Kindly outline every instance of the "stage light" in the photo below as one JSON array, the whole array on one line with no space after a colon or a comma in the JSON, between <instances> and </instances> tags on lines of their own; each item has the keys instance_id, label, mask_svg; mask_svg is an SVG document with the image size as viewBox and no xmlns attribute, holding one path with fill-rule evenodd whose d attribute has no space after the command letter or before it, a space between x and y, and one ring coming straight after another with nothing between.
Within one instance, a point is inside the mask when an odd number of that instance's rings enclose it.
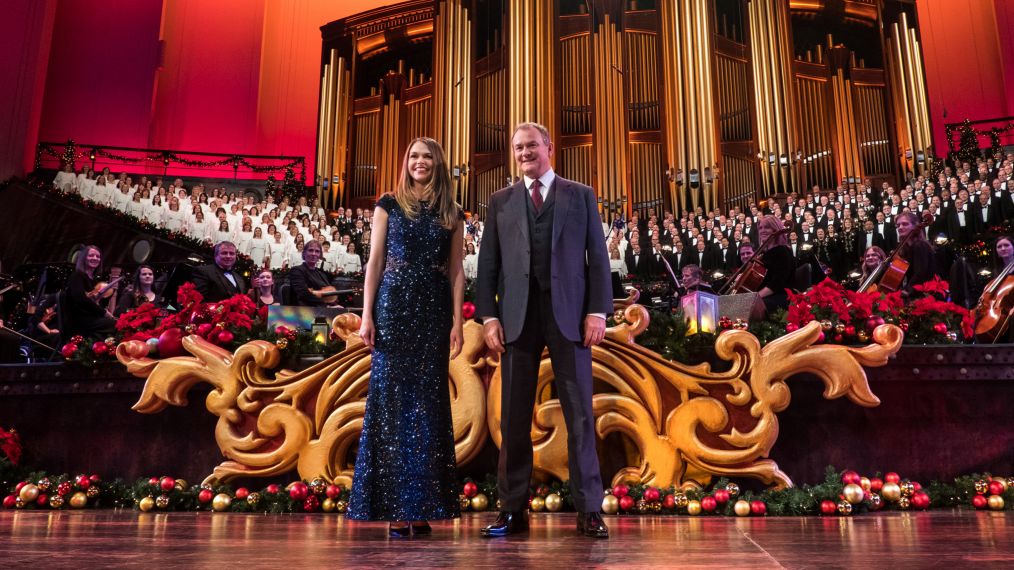
<instances>
[{"instance_id":1,"label":"stage light","mask_svg":"<svg viewBox=\"0 0 1014 570\"><path fill-rule=\"evenodd\" d=\"M979 271L979 275L985 277L991 276L992 275L992 271L986 268L984 268Z\"/></svg>"},{"instance_id":2,"label":"stage light","mask_svg":"<svg viewBox=\"0 0 1014 570\"><path fill-rule=\"evenodd\" d=\"M861 277L861 273L860 273L857 271L853 271L848 274L849 279L850 278L857 278Z\"/></svg>"},{"instance_id":3,"label":"stage light","mask_svg":"<svg viewBox=\"0 0 1014 570\"><path fill-rule=\"evenodd\" d=\"M700 291L696 291L685 296L681 300L681 307L684 315L687 320L688 328L687 335L693 335L699 332L708 333L714 333L717 321L718 303L718 296Z\"/></svg>"},{"instance_id":4,"label":"stage light","mask_svg":"<svg viewBox=\"0 0 1014 570\"><path fill-rule=\"evenodd\" d=\"M948 239L947 237L941 234L935 239L935 243L938 245L943 245L947 244L949 240Z\"/></svg>"}]
</instances>

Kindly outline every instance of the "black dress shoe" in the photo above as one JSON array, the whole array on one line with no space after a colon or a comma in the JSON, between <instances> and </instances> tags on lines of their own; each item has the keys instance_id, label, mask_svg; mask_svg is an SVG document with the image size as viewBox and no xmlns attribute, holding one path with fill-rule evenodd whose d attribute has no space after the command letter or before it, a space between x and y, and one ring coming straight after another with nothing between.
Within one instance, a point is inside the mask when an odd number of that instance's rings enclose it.
<instances>
[{"instance_id":1,"label":"black dress shoe","mask_svg":"<svg viewBox=\"0 0 1014 570\"><path fill-rule=\"evenodd\" d=\"M496 519L491 525L484 527L480 530L480 535L484 537L500 537L527 531L528 527L527 513L524 511L517 511L513 512L501 511Z\"/></svg>"},{"instance_id":2,"label":"black dress shoe","mask_svg":"<svg viewBox=\"0 0 1014 570\"><path fill-rule=\"evenodd\" d=\"M409 523L402 526L397 526L393 523L389 523L389 536L393 538L408 538L412 536L412 527Z\"/></svg>"},{"instance_id":3,"label":"black dress shoe","mask_svg":"<svg viewBox=\"0 0 1014 570\"><path fill-rule=\"evenodd\" d=\"M414 522L411 524L412 530L412 534L418 536L428 535L432 534L432 528L427 521L423 521L419 522Z\"/></svg>"},{"instance_id":4,"label":"black dress shoe","mask_svg":"<svg viewBox=\"0 0 1014 570\"><path fill-rule=\"evenodd\" d=\"M591 512L589 513L578 513L577 522L577 530L582 534L589 537L598 538L608 538L609 532L601 516L598 512Z\"/></svg>"}]
</instances>

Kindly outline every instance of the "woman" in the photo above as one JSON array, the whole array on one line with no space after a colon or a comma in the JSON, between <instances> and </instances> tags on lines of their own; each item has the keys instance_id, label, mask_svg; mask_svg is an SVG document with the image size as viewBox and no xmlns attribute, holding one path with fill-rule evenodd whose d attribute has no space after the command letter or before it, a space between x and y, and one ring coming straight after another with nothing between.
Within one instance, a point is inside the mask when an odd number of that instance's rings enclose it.
<instances>
[{"instance_id":1,"label":"woman","mask_svg":"<svg viewBox=\"0 0 1014 570\"><path fill-rule=\"evenodd\" d=\"M272 271L268 269L261 269L254 278L252 284L254 288L251 292L251 298L259 308L268 305L280 305L281 303L274 293L274 284Z\"/></svg>"},{"instance_id":2,"label":"woman","mask_svg":"<svg viewBox=\"0 0 1014 570\"><path fill-rule=\"evenodd\" d=\"M250 240L249 245L249 252L248 254L255 265L267 267L270 263L267 254L268 241L263 237L263 233L261 227L256 227L253 232L253 236Z\"/></svg>"},{"instance_id":3,"label":"woman","mask_svg":"<svg viewBox=\"0 0 1014 570\"><path fill-rule=\"evenodd\" d=\"M342 273L347 275L351 274L360 273L362 270L362 260L356 252L356 247L354 242L351 242L346 245L346 254L342 259L342 263L340 268Z\"/></svg>"},{"instance_id":4,"label":"woman","mask_svg":"<svg viewBox=\"0 0 1014 570\"><path fill-rule=\"evenodd\" d=\"M59 308L65 315L64 319L67 337L78 335L88 338L104 339L115 331L115 320L109 310L99 304L92 293L97 281L96 277L102 262L101 250L96 246L88 245L81 250L77 257L74 271L69 278L65 290L66 303Z\"/></svg>"},{"instance_id":5,"label":"woman","mask_svg":"<svg viewBox=\"0 0 1014 570\"><path fill-rule=\"evenodd\" d=\"M267 256L269 259L269 266L271 270L281 270L288 267L289 255L289 245L283 239L283 234L276 231L273 235L273 240L269 242L267 250Z\"/></svg>"},{"instance_id":6,"label":"woman","mask_svg":"<svg viewBox=\"0 0 1014 570\"><path fill-rule=\"evenodd\" d=\"M115 313L118 316L128 311L135 309L145 303L153 303L157 304L158 297L153 289L154 279L154 272L151 266L145 265L140 265L135 272L130 285L119 297Z\"/></svg>"},{"instance_id":7,"label":"woman","mask_svg":"<svg viewBox=\"0 0 1014 570\"><path fill-rule=\"evenodd\" d=\"M474 243L465 243L465 254L463 260L463 269L466 280L467 279L473 280L477 278L477 270L478 258Z\"/></svg>"},{"instance_id":8,"label":"woman","mask_svg":"<svg viewBox=\"0 0 1014 570\"><path fill-rule=\"evenodd\" d=\"M363 315L360 336L373 353L371 376L350 504L345 517L356 520L387 520L392 538L431 532L427 519L458 518L460 511L456 488L456 466L448 384L448 353L453 360L462 349L462 311L464 283L462 264L463 240L463 212L454 201L451 181L441 146L434 139L418 138L411 142L404 156L399 183L393 195L387 193L377 201L372 247L365 278Z\"/></svg>"},{"instance_id":9,"label":"woman","mask_svg":"<svg viewBox=\"0 0 1014 570\"><path fill-rule=\"evenodd\" d=\"M786 290L792 286L794 275L794 263L791 250L788 246L787 237L783 223L773 215L765 215L758 223L758 236L761 243L766 245L757 254L762 255L762 263L767 270L759 292L768 313L777 309L786 309L788 305L788 298Z\"/></svg>"},{"instance_id":10,"label":"woman","mask_svg":"<svg viewBox=\"0 0 1014 570\"><path fill-rule=\"evenodd\" d=\"M854 289L867 281L873 273L877 271L888 256L879 246L871 246L865 250L862 258L861 273L858 281L849 289Z\"/></svg>"},{"instance_id":11,"label":"woman","mask_svg":"<svg viewBox=\"0 0 1014 570\"><path fill-rule=\"evenodd\" d=\"M899 243L904 242L909 234L913 234L899 251L900 257L908 262L909 266L902 281L902 295L906 298L919 296L913 287L931 280L936 276L933 246L928 241L923 231L918 229L919 219L917 215L909 210L898 215L895 222Z\"/></svg>"}]
</instances>

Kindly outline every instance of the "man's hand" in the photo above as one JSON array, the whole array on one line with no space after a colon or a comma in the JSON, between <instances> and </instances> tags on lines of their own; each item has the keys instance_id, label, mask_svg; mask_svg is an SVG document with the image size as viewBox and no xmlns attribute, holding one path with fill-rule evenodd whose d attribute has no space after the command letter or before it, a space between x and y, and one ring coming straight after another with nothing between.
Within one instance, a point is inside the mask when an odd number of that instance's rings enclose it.
<instances>
[{"instance_id":1,"label":"man's hand","mask_svg":"<svg viewBox=\"0 0 1014 570\"><path fill-rule=\"evenodd\" d=\"M483 336L487 346L491 350L498 353L504 352L504 333L501 324L499 320L492 320L483 324Z\"/></svg>"},{"instance_id":2,"label":"man's hand","mask_svg":"<svg viewBox=\"0 0 1014 570\"><path fill-rule=\"evenodd\" d=\"M585 347L590 347L598 344L604 339L605 327L605 319L598 316L590 315L586 315L584 323L583 343Z\"/></svg>"}]
</instances>

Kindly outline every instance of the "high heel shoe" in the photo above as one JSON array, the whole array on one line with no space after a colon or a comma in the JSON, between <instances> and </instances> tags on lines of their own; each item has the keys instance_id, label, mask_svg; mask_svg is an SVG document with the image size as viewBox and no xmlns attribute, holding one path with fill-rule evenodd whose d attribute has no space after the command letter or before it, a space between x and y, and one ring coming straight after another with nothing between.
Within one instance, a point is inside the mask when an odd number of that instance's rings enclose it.
<instances>
[{"instance_id":1,"label":"high heel shoe","mask_svg":"<svg viewBox=\"0 0 1014 570\"><path fill-rule=\"evenodd\" d=\"M413 526L409 523L407 523L403 526L397 526L393 523L389 523L389 536L393 538L408 538L412 536Z\"/></svg>"},{"instance_id":2,"label":"high heel shoe","mask_svg":"<svg viewBox=\"0 0 1014 570\"><path fill-rule=\"evenodd\" d=\"M432 528L427 521L421 521L419 522L413 522L411 525L412 534L419 536L428 535L432 534Z\"/></svg>"}]
</instances>

